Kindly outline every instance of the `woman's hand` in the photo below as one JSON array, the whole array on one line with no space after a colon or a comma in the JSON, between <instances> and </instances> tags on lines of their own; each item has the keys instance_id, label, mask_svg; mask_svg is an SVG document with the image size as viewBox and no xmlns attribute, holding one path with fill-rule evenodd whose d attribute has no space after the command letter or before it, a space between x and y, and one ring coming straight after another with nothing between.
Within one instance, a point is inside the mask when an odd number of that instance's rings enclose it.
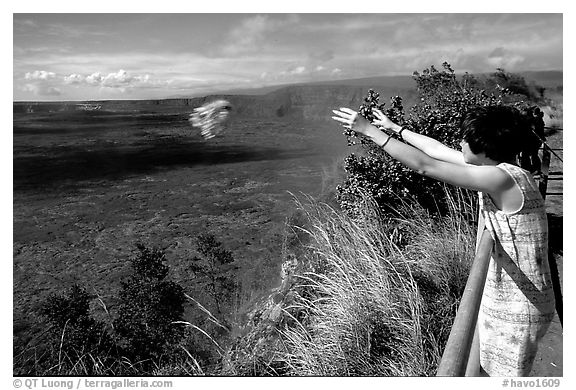
<instances>
[{"instance_id":1,"label":"woman's hand","mask_svg":"<svg viewBox=\"0 0 576 390\"><path fill-rule=\"evenodd\" d=\"M340 110L333 110L333 113L337 115L331 118L341 123L345 128L350 129L358 133L368 136L370 131L371 130L375 130L375 127L368 121L363 117L353 110L348 108L340 108Z\"/></svg>"},{"instance_id":2,"label":"woman's hand","mask_svg":"<svg viewBox=\"0 0 576 390\"><path fill-rule=\"evenodd\" d=\"M385 130L389 130L393 131L397 133L401 130L401 126L398 125L393 122L384 114L379 110L377 109L373 109L372 112L376 118L372 123L376 126L384 128Z\"/></svg>"}]
</instances>

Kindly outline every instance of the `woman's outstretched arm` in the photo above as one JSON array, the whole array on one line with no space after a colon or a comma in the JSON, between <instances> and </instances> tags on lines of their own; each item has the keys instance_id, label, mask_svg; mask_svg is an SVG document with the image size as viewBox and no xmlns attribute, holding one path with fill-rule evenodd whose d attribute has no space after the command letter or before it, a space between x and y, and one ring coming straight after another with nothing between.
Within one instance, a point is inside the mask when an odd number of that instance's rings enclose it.
<instances>
[{"instance_id":1,"label":"woman's outstretched arm","mask_svg":"<svg viewBox=\"0 0 576 390\"><path fill-rule=\"evenodd\" d=\"M495 166L479 166L467 164L459 164L434 158L414 147L393 138L376 127L354 111L348 108L341 108L340 111L335 110L332 118L346 127L366 136L382 148L391 156L400 162L418 173L450 184L469 189L494 194L501 193L509 189L514 183L510 176Z\"/></svg>"},{"instance_id":2,"label":"woman's outstretched arm","mask_svg":"<svg viewBox=\"0 0 576 390\"><path fill-rule=\"evenodd\" d=\"M466 163L461 152L451 148L432 138L413 132L394 123L384 114L380 110L374 109L373 112L375 115L376 119L373 124L394 132L398 134L401 132L402 139L434 159L445 161L460 165L465 165Z\"/></svg>"}]
</instances>

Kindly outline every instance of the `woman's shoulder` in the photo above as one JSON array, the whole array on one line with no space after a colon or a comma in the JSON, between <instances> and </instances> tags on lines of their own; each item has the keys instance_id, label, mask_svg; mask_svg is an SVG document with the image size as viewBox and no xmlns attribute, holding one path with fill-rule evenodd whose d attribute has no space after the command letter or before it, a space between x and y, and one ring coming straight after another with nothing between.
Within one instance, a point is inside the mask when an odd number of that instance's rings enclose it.
<instances>
[{"instance_id":1,"label":"woman's shoulder","mask_svg":"<svg viewBox=\"0 0 576 390\"><path fill-rule=\"evenodd\" d=\"M497 164L497 167L499 167L502 169L515 171L520 172L520 171L528 173L526 170L515 164L504 162Z\"/></svg>"},{"instance_id":2,"label":"woman's shoulder","mask_svg":"<svg viewBox=\"0 0 576 390\"><path fill-rule=\"evenodd\" d=\"M516 165L509 163L501 163L496 166L501 169L507 173L513 178L515 182L523 188L527 186L530 189L538 188L537 187L535 180L532 174L526 170Z\"/></svg>"},{"instance_id":3,"label":"woman's shoulder","mask_svg":"<svg viewBox=\"0 0 576 390\"><path fill-rule=\"evenodd\" d=\"M521 167L508 163L504 163L497 166L509 174L522 193L524 198L524 208L531 209L535 209L543 207L544 203L538 184L531 173Z\"/></svg>"}]
</instances>

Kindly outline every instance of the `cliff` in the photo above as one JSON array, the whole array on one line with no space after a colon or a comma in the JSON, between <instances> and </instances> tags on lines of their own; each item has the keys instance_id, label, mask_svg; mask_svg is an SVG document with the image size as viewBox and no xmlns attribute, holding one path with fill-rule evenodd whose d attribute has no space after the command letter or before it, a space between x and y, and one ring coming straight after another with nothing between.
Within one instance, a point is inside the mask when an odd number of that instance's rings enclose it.
<instances>
[{"instance_id":1,"label":"cliff","mask_svg":"<svg viewBox=\"0 0 576 390\"><path fill-rule=\"evenodd\" d=\"M182 114L191 112L193 108L201 105L208 101L218 98L226 99L232 104L234 114L244 117L297 119L306 120L328 120L330 116L330 110L343 106L358 108L370 87L360 86L336 85L304 85L302 86L288 86L263 95L212 95L204 97L155 100L122 100L78 102L13 102L13 112L21 114L27 113L72 112L84 113L88 110L92 116L100 116L112 113L135 114ZM371 86L380 93L382 102L387 102L391 96L399 95L404 98L407 106L413 104L416 94L416 90L402 87Z\"/></svg>"}]
</instances>

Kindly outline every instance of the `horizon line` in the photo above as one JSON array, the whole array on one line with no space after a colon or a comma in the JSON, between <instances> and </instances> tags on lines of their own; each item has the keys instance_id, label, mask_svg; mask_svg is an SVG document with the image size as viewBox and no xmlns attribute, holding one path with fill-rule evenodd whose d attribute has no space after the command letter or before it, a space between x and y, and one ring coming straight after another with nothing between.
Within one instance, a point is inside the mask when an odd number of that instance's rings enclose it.
<instances>
[{"instance_id":1,"label":"horizon line","mask_svg":"<svg viewBox=\"0 0 576 390\"><path fill-rule=\"evenodd\" d=\"M365 80L377 78L403 78L408 77L413 78L415 70L411 75L378 75L355 78L342 79L338 80L323 80L304 82L300 82L281 84L273 84L265 86L253 88L234 88L220 92L216 91L195 95L176 97L139 98L114 99L95 99L73 100L13 100L13 104L16 103L67 103L90 102L134 101L165 100L190 99L221 95L238 96L252 96L246 94L235 94L234 91L251 91L264 90L270 88L279 88L294 86L313 85L326 83L335 85L339 82L348 82L358 80ZM544 70L525 70L510 72L506 72L513 74L547 72L556 72L563 73L563 70L555 69L548 69ZM493 72L482 72L478 73L460 72L455 72L456 75L462 75L466 74L477 75L483 75L491 73L495 73L498 69ZM267 93L253 94L253 96L263 95Z\"/></svg>"}]
</instances>

